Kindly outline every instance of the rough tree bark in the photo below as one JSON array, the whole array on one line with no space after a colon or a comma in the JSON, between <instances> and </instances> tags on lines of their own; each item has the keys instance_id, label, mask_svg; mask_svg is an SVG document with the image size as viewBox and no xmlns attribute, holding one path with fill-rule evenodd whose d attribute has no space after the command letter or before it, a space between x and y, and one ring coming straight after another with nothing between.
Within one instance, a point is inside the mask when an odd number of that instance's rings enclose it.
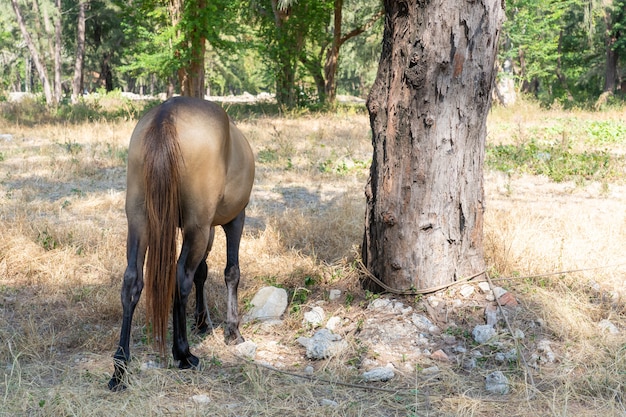
<instances>
[{"instance_id":1,"label":"rough tree bark","mask_svg":"<svg viewBox=\"0 0 626 417\"><path fill-rule=\"evenodd\" d=\"M382 52L377 76L367 102L373 136L374 154L366 192L367 202L362 258L367 269L386 285L398 289L422 289L449 283L484 270L483 229L484 196L483 187L483 169L486 122L495 75L495 62L499 33L504 14L503 0L477 0L473 1L385 0L385 26Z\"/></svg>"}]
</instances>

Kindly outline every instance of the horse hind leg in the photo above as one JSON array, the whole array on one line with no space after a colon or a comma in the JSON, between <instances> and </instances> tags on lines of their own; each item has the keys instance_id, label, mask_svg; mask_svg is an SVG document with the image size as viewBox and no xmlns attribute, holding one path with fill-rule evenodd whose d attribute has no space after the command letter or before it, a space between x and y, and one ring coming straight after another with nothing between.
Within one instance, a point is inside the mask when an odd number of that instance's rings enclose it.
<instances>
[{"instance_id":1,"label":"horse hind leg","mask_svg":"<svg viewBox=\"0 0 626 417\"><path fill-rule=\"evenodd\" d=\"M179 362L179 368L183 369L192 368L197 368L199 364L199 359L190 352L187 334L186 323L186 307L189 295L193 285L197 270L200 264L205 260L210 239L211 231L211 227L201 228L185 229L184 233L183 244L177 266L177 283L175 291L173 311L173 344L172 351L174 359ZM204 275L201 271L201 276Z\"/></svg>"},{"instance_id":2,"label":"horse hind leg","mask_svg":"<svg viewBox=\"0 0 626 417\"><path fill-rule=\"evenodd\" d=\"M239 260L239 248L245 220L245 210L242 210L237 217L230 222L222 226L225 232L227 245L227 262L224 274L227 288L227 317L224 332L224 339L227 344L238 344L245 341L239 331L238 296L237 294L240 277Z\"/></svg>"},{"instance_id":3,"label":"horse hind leg","mask_svg":"<svg viewBox=\"0 0 626 417\"><path fill-rule=\"evenodd\" d=\"M208 253L211 249L214 237L214 228L211 228L211 232L207 252L203 259L196 270L194 277L196 305L194 331L199 334L204 334L213 329L213 324L209 315L205 297L204 287L208 274L208 270L206 260Z\"/></svg>"},{"instance_id":4,"label":"horse hind leg","mask_svg":"<svg viewBox=\"0 0 626 417\"><path fill-rule=\"evenodd\" d=\"M108 384L109 389L113 391L120 391L126 388L127 365L130 360L130 335L133 316L143 288L143 261L145 256L146 250L145 242L141 239L141 233L132 227L129 227L129 231L127 247L127 267L124 274L123 282L121 292L121 299L123 310L123 317L119 343L114 358L114 372Z\"/></svg>"}]
</instances>

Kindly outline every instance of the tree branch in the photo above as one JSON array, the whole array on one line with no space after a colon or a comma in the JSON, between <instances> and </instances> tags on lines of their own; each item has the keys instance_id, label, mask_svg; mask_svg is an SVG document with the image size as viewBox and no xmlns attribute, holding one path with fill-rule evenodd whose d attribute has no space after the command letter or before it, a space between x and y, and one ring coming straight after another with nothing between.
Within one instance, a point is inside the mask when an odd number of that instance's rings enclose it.
<instances>
[{"instance_id":1,"label":"tree branch","mask_svg":"<svg viewBox=\"0 0 626 417\"><path fill-rule=\"evenodd\" d=\"M364 32L373 26L377 20L381 18L384 14L384 10L381 9L370 18L367 22L360 26L352 30L341 37L339 41L339 46L343 45L346 41Z\"/></svg>"}]
</instances>

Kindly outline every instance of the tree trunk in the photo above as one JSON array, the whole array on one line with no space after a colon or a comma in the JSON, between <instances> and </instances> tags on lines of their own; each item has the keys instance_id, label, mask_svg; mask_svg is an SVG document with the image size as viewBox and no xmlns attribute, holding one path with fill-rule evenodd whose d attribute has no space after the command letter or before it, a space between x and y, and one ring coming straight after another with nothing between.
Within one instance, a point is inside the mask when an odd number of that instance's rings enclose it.
<instances>
[{"instance_id":1,"label":"tree trunk","mask_svg":"<svg viewBox=\"0 0 626 417\"><path fill-rule=\"evenodd\" d=\"M206 46L206 37L203 35L204 31L203 23L201 17L203 11L207 6L206 0L170 0L170 15L173 27L178 26L184 18L187 29L185 33L179 31L178 35L180 39L178 49L175 54L180 63L176 73L178 80L181 95L200 98L204 98L205 92L205 67L204 69ZM187 2L191 2L191 4L184 4Z\"/></svg>"},{"instance_id":2,"label":"tree trunk","mask_svg":"<svg viewBox=\"0 0 626 417\"><path fill-rule=\"evenodd\" d=\"M302 63L309 73L315 82L319 103L326 103L326 96L325 87L326 83L323 72L323 69L320 63L321 59L309 59L305 53L300 58L300 62Z\"/></svg>"},{"instance_id":3,"label":"tree trunk","mask_svg":"<svg viewBox=\"0 0 626 417\"><path fill-rule=\"evenodd\" d=\"M370 272L388 286L398 289L422 289L453 282L460 278L484 271L483 228L484 195L483 188L483 170L486 123L495 76L495 63L499 32L504 13L501 0L481 0L462 2L451 0L432 2L428 0L385 0L385 26L382 52L378 72L367 103L373 135L374 154L366 191L367 202L362 260Z\"/></svg>"},{"instance_id":4,"label":"tree trunk","mask_svg":"<svg viewBox=\"0 0 626 417\"><path fill-rule=\"evenodd\" d=\"M61 101L62 95L62 83L61 79L62 67L61 57L62 41L62 32L61 17L62 15L61 0L55 0L56 13L54 16L54 29L55 33L54 48L54 99L57 104Z\"/></svg>"},{"instance_id":5,"label":"tree trunk","mask_svg":"<svg viewBox=\"0 0 626 417\"><path fill-rule=\"evenodd\" d=\"M85 46L85 20L86 0L79 0L79 10L77 24L77 34L75 62L72 86L72 103L76 103L81 95L83 87L83 65Z\"/></svg>"},{"instance_id":6,"label":"tree trunk","mask_svg":"<svg viewBox=\"0 0 626 417\"><path fill-rule=\"evenodd\" d=\"M203 34L204 30L200 17L201 13L207 6L206 0L184 0L187 1L193 1L193 5L183 6L183 12L189 11L190 15L184 16L190 28L189 32L181 35L184 39L183 43L188 49L187 59L183 61L177 73L182 95L200 98L204 98L205 90L205 67L206 38Z\"/></svg>"},{"instance_id":7,"label":"tree trunk","mask_svg":"<svg viewBox=\"0 0 626 417\"><path fill-rule=\"evenodd\" d=\"M336 83L337 85L336 76L338 66L340 49L343 44L350 39L363 33L376 23L383 15L383 11L376 13L372 16L364 23L342 36L343 0L334 0L334 18L333 39L330 47L327 51L324 68L325 84L325 99L330 103L334 103L336 99Z\"/></svg>"},{"instance_id":8,"label":"tree trunk","mask_svg":"<svg viewBox=\"0 0 626 417\"><path fill-rule=\"evenodd\" d=\"M605 78L603 92L606 93L611 93L615 90L617 83L617 76L618 54L614 47L617 39L613 32L613 23L611 13L606 8L604 11L604 19L606 27L605 38L606 57L605 60Z\"/></svg>"},{"instance_id":9,"label":"tree trunk","mask_svg":"<svg viewBox=\"0 0 626 417\"><path fill-rule=\"evenodd\" d=\"M339 50L342 42L341 38L342 24L343 0L334 0L334 17L333 38L330 49L328 50L324 67L325 79L326 79L325 88L325 97L330 103L334 103L336 98L336 76L339 54Z\"/></svg>"},{"instance_id":10,"label":"tree trunk","mask_svg":"<svg viewBox=\"0 0 626 417\"><path fill-rule=\"evenodd\" d=\"M47 70L43 61L43 57L39 53L28 31L16 0L11 0L12 5L21 32L25 42L30 53L35 67L38 73L43 89L47 105L53 105L53 96Z\"/></svg>"}]
</instances>

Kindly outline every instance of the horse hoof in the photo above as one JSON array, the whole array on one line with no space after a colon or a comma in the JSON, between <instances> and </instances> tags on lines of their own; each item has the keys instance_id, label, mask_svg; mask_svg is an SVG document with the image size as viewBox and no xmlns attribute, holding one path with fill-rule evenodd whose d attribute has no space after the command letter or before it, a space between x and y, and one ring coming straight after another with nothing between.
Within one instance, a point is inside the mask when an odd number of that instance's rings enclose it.
<instances>
[{"instance_id":1,"label":"horse hoof","mask_svg":"<svg viewBox=\"0 0 626 417\"><path fill-rule=\"evenodd\" d=\"M198 369L200 361L199 361L198 357L197 357L193 355L190 355L185 358L180 360L179 365L179 369Z\"/></svg>"},{"instance_id":2,"label":"horse hoof","mask_svg":"<svg viewBox=\"0 0 626 417\"><path fill-rule=\"evenodd\" d=\"M246 341L245 340L238 330L231 330L225 329L224 336L225 343L228 345L237 345L242 343Z\"/></svg>"},{"instance_id":3,"label":"horse hoof","mask_svg":"<svg viewBox=\"0 0 626 417\"><path fill-rule=\"evenodd\" d=\"M114 392L119 392L124 391L127 387L120 379L114 376L110 380L108 384L109 391L110 390Z\"/></svg>"},{"instance_id":4,"label":"horse hoof","mask_svg":"<svg viewBox=\"0 0 626 417\"><path fill-rule=\"evenodd\" d=\"M212 326L209 326L209 325L205 323L201 325L194 325L192 326L192 330L194 334L202 335L206 335L208 333L212 330Z\"/></svg>"}]
</instances>

